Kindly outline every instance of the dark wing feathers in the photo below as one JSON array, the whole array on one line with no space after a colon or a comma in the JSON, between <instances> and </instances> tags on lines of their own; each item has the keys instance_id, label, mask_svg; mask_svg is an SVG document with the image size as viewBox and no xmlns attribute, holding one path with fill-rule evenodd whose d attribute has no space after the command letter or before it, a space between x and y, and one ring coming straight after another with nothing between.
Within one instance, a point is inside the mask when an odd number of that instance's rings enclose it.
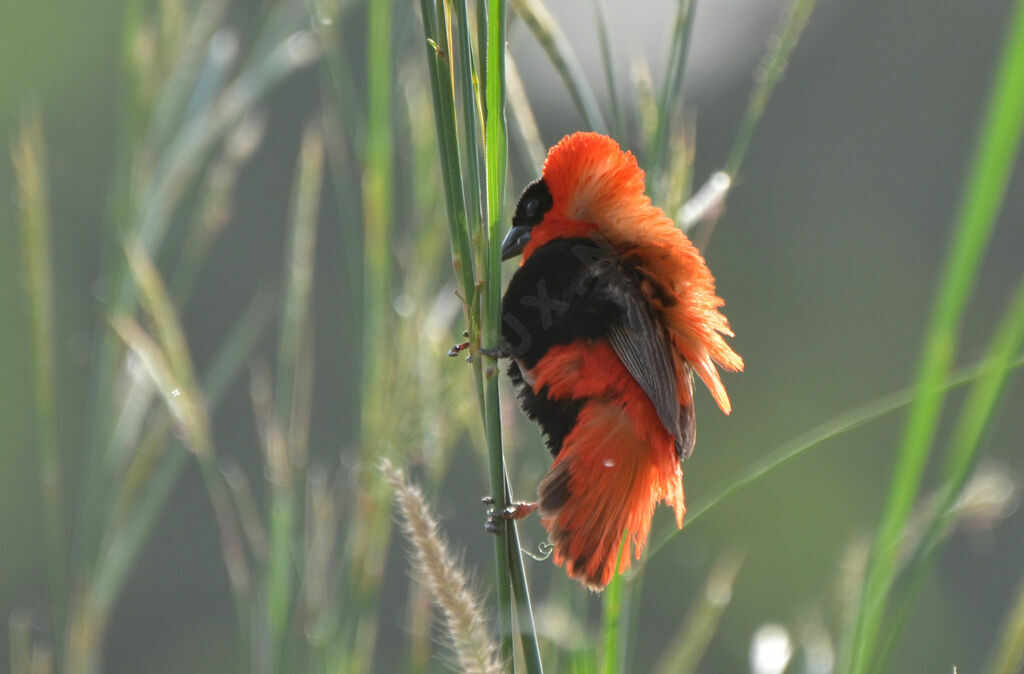
<instances>
[{"instance_id":1,"label":"dark wing feathers","mask_svg":"<svg viewBox=\"0 0 1024 674\"><path fill-rule=\"evenodd\" d=\"M649 315L650 309L631 302L627 310L626 322L612 325L608 335L609 341L617 355L629 372L649 397L666 429L674 435L679 436L679 401L671 357L660 329Z\"/></svg>"},{"instance_id":2,"label":"dark wing feathers","mask_svg":"<svg viewBox=\"0 0 1024 674\"><path fill-rule=\"evenodd\" d=\"M607 339L624 366L650 399L663 425L675 438L675 449L681 460L692 452L695 430L692 403L680 406L672 348L642 288L641 272L589 238L557 239L537 249L511 279L503 300L502 347L526 368L532 368L554 345L567 344L579 339ZM531 392L521 397L527 414L539 422L548 434L552 452L557 454L562 434L575 423L579 401L567 401L556 409L544 391ZM692 392L692 376L688 370L682 379Z\"/></svg>"},{"instance_id":3,"label":"dark wing feathers","mask_svg":"<svg viewBox=\"0 0 1024 674\"><path fill-rule=\"evenodd\" d=\"M688 455L693 445L693 406L680 406L671 347L663 330L656 320L652 308L643 293L634 272L624 264L613 260L605 260L603 264L592 265L589 271L600 278L600 292L609 293L609 299L621 309L621 318L608 326L607 339L630 374L648 396L666 429L675 437L677 454L682 458Z\"/></svg>"}]
</instances>

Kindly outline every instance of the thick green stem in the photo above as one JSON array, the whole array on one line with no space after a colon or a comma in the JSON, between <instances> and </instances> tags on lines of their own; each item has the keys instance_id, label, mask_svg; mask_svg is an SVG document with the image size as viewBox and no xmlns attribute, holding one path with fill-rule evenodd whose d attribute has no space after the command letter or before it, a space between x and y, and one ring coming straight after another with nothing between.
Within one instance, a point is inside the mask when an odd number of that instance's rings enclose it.
<instances>
[{"instance_id":1,"label":"thick green stem","mask_svg":"<svg viewBox=\"0 0 1024 674\"><path fill-rule=\"evenodd\" d=\"M486 169L487 223L485 245L484 309L482 324L482 342L492 349L499 343L501 314L500 295L501 264L499 245L501 233L507 155L505 114L504 55L506 4L504 0L490 0L488 4L486 55L486 119ZM499 512L506 507L505 471L503 458L496 360L489 358L492 367L485 385L485 419L491 492L495 507ZM516 539L514 522L508 522L495 537L496 587L502 661L512 663L513 658L512 621L513 615L510 575L510 542Z\"/></svg>"}]
</instances>

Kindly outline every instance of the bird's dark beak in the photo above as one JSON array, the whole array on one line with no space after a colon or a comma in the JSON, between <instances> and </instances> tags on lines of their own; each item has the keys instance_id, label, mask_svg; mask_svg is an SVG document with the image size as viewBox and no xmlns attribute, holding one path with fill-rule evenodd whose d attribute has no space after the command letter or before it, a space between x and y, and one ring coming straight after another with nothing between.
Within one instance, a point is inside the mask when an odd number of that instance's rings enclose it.
<instances>
[{"instance_id":1,"label":"bird's dark beak","mask_svg":"<svg viewBox=\"0 0 1024 674\"><path fill-rule=\"evenodd\" d=\"M522 225L514 225L507 233L501 245L501 260L504 261L513 258L521 253L530 239L530 228Z\"/></svg>"}]
</instances>

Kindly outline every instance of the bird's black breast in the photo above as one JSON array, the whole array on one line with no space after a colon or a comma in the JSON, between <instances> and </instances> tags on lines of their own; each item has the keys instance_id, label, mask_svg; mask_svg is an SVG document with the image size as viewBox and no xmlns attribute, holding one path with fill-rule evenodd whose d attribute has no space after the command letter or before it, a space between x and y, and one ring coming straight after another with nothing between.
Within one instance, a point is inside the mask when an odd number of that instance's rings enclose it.
<instances>
[{"instance_id":1,"label":"bird's black breast","mask_svg":"<svg viewBox=\"0 0 1024 674\"><path fill-rule=\"evenodd\" d=\"M503 299L503 349L513 358L508 369L509 377L516 386L522 410L543 429L551 455L557 456L567 435L575 425L585 399L553 398L546 387L536 390L525 382L519 365L531 370L552 346L567 344L580 339L599 339L607 337L612 326L624 320L625 304L612 278L631 273L612 253L590 239L575 238L552 241L536 250L512 277Z\"/></svg>"},{"instance_id":2,"label":"bird's black breast","mask_svg":"<svg viewBox=\"0 0 1024 674\"><path fill-rule=\"evenodd\" d=\"M607 336L611 325L623 320L626 304L617 284L612 282L613 276L635 275L609 251L596 242L586 238L572 238L553 241L537 249L515 273L504 295L502 306L502 349L531 369L550 347L582 339L599 339Z\"/></svg>"}]
</instances>

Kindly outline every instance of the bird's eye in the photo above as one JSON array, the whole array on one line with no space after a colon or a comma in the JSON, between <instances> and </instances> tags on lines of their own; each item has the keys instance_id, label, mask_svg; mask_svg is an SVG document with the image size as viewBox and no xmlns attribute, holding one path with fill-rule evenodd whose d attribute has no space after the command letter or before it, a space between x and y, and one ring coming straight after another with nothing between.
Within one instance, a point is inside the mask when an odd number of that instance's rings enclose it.
<instances>
[{"instance_id":1,"label":"bird's eye","mask_svg":"<svg viewBox=\"0 0 1024 674\"><path fill-rule=\"evenodd\" d=\"M524 205L524 213L527 219L532 219L536 215L540 204L538 199L534 197L529 199Z\"/></svg>"}]
</instances>

